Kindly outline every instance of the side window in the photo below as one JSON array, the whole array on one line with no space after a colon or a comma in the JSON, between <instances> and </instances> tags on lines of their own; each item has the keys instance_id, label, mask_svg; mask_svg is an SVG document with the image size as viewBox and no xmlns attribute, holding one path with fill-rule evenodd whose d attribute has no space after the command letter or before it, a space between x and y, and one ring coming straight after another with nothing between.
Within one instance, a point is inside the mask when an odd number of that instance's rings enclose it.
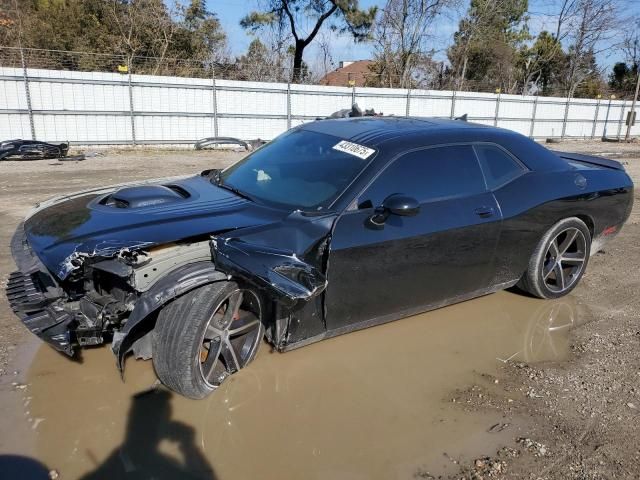
<instances>
[{"instance_id":1,"label":"side window","mask_svg":"<svg viewBox=\"0 0 640 480\"><path fill-rule=\"evenodd\" d=\"M495 146L489 145L475 145L474 147L485 175L486 182L489 189L494 189L507 183L511 180L521 175L526 170L516 160L501 149Z\"/></svg>"},{"instance_id":2,"label":"side window","mask_svg":"<svg viewBox=\"0 0 640 480\"><path fill-rule=\"evenodd\" d=\"M456 196L465 196L484 192L486 188L483 175L472 147L468 145L440 147L426 149L406 154L399 158L382 172L369 188L362 194L359 200L361 208L380 205L387 196L396 193L401 193L413 197L421 203L441 198Z\"/></svg>"}]
</instances>

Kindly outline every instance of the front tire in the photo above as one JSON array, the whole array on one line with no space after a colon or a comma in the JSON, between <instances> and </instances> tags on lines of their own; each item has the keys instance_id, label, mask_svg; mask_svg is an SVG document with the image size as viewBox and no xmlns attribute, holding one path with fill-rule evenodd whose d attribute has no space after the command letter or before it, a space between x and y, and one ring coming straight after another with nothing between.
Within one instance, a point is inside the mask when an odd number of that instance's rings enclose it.
<instances>
[{"instance_id":1,"label":"front tire","mask_svg":"<svg viewBox=\"0 0 640 480\"><path fill-rule=\"evenodd\" d=\"M219 386L226 378L244 367L254 359L264 336L263 313L262 303L259 296L254 290L241 287L234 282L219 282L195 289L178 298L161 310L153 334L153 362L156 375L165 386L184 396L195 399L204 398Z\"/></svg>"},{"instance_id":2,"label":"front tire","mask_svg":"<svg viewBox=\"0 0 640 480\"><path fill-rule=\"evenodd\" d=\"M540 241L530 259L528 269L517 286L538 298L551 299L558 298L568 294L575 288L585 271L588 263L591 245L591 236L588 228L583 221L576 217L571 217L559 221L549 229Z\"/></svg>"}]
</instances>

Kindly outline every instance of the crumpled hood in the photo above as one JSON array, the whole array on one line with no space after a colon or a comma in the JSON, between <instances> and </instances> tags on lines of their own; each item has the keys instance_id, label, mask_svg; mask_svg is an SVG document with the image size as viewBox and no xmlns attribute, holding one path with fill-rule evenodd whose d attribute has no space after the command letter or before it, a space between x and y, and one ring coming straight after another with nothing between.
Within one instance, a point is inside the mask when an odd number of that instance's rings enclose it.
<instances>
[{"instance_id":1,"label":"crumpled hood","mask_svg":"<svg viewBox=\"0 0 640 480\"><path fill-rule=\"evenodd\" d=\"M26 240L46 267L61 279L65 279L75 267L76 260L84 256L112 256L123 248L135 249L228 230L269 224L280 220L288 213L251 202L213 184L206 178L198 175L194 177L165 179L127 184L82 192L44 202L26 220L24 225Z\"/></svg>"}]
</instances>

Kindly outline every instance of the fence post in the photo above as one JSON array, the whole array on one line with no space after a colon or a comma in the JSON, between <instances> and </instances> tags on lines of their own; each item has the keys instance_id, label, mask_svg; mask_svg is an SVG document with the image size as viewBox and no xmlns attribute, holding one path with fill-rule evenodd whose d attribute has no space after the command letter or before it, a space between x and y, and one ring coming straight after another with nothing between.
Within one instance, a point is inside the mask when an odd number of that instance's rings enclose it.
<instances>
[{"instance_id":1,"label":"fence post","mask_svg":"<svg viewBox=\"0 0 640 480\"><path fill-rule=\"evenodd\" d=\"M610 95L606 113L605 122L605 124L603 130L602 138L605 139L607 134L607 129L609 117L613 96L611 95Z\"/></svg>"},{"instance_id":2,"label":"fence post","mask_svg":"<svg viewBox=\"0 0 640 480\"><path fill-rule=\"evenodd\" d=\"M287 84L287 100L286 104L287 108L287 129L291 129L291 125L292 121L291 116L291 84L289 81Z\"/></svg>"},{"instance_id":3,"label":"fence post","mask_svg":"<svg viewBox=\"0 0 640 480\"><path fill-rule=\"evenodd\" d=\"M530 126L529 137L532 138L534 137L535 122L537 110L538 100L539 97L536 95L534 102L531 121Z\"/></svg>"},{"instance_id":4,"label":"fence post","mask_svg":"<svg viewBox=\"0 0 640 480\"><path fill-rule=\"evenodd\" d=\"M500 102L501 96L501 91L498 91L497 94L495 110L494 119L494 127L497 127L498 123L499 113Z\"/></svg>"},{"instance_id":5,"label":"fence post","mask_svg":"<svg viewBox=\"0 0 640 480\"><path fill-rule=\"evenodd\" d=\"M212 104L214 128L214 137L218 137L218 119L217 96L216 82L215 71L215 66L212 70Z\"/></svg>"},{"instance_id":6,"label":"fence post","mask_svg":"<svg viewBox=\"0 0 640 480\"><path fill-rule=\"evenodd\" d=\"M618 124L617 136L617 140L620 140L621 134L622 126L624 122L624 115L626 107L626 100L623 100L621 110L621 112Z\"/></svg>"},{"instance_id":7,"label":"fence post","mask_svg":"<svg viewBox=\"0 0 640 480\"><path fill-rule=\"evenodd\" d=\"M566 132L567 123L568 117L568 113L571 100L571 97L567 97L567 100L565 105L565 109L564 113L562 130L561 135L561 139L564 139Z\"/></svg>"},{"instance_id":8,"label":"fence post","mask_svg":"<svg viewBox=\"0 0 640 480\"><path fill-rule=\"evenodd\" d=\"M407 89L406 104L406 111L405 116L408 117L410 116L410 109L411 93L411 89L409 88Z\"/></svg>"},{"instance_id":9,"label":"fence post","mask_svg":"<svg viewBox=\"0 0 640 480\"><path fill-rule=\"evenodd\" d=\"M453 93L451 103L450 119L454 119L455 113L455 109L456 97L457 91L453 91Z\"/></svg>"},{"instance_id":10,"label":"fence post","mask_svg":"<svg viewBox=\"0 0 640 480\"><path fill-rule=\"evenodd\" d=\"M130 57L128 60L128 87L130 110L131 133L132 137L132 145L136 146L136 132L135 128L134 105L133 95L132 78L132 74L131 72L132 62Z\"/></svg>"},{"instance_id":11,"label":"fence post","mask_svg":"<svg viewBox=\"0 0 640 480\"><path fill-rule=\"evenodd\" d=\"M351 105L353 106L356 102L356 88L355 81L352 86L352 98Z\"/></svg>"},{"instance_id":12,"label":"fence post","mask_svg":"<svg viewBox=\"0 0 640 480\"><path fill-rule=\"evenodd\" d=\"M33 113L28 75L26 62L24 57L24 53L22 47L20 47L20 53L23 72L23 78L26 98L29 120L32 140L36 140L35 126Z\"/></svg>"},{"instance_id":13,"label":"fence post","mask_svg":"<svg viewBox=\"0 0 640 480\"><path fill-rule=\"evenodd\" d=\"M599 96L598 95L598 100L596 106L595 114L592 128L591 139L595 139L595 131L596 133L598 119L600 106L601 101L601 97Z\"/></svg>"}]
</instances>

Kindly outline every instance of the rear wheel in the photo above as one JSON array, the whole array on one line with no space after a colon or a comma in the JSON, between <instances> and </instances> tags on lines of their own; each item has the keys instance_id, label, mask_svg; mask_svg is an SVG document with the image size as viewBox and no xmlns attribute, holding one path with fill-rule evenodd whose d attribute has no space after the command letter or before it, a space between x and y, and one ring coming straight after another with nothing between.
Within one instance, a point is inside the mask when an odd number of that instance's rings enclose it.
<instances>
[{"instance_id":1,"label":"rear wheel","mask_svg":"<svg viewBox=\"0 0 640 480\"><path fill-rule=\"evenodd\" d=\"M546 233L539 243L530 260L528 269L517 286L537 297L548 299L557 298L568 294L579 282L587 266L591 244L591 236L589 230L583 221L575 217L571 217L558 222Z\"/></svg>"},{"instance_id":2,"label":"rear wheel","mask_svg":"<svg viewBox=\"0 0 640 480\"><path fill-rule=\"evenodd\" d=\"M153 362L156 373L161 382L174 391L190 398L203 398L219 386L226 378L244 367L255 358L264 334L262 301L254 290L240 287L235 282L219 282L196 289L177 299L161 310L153 335Z\"/></svg>"}]
</instances>

